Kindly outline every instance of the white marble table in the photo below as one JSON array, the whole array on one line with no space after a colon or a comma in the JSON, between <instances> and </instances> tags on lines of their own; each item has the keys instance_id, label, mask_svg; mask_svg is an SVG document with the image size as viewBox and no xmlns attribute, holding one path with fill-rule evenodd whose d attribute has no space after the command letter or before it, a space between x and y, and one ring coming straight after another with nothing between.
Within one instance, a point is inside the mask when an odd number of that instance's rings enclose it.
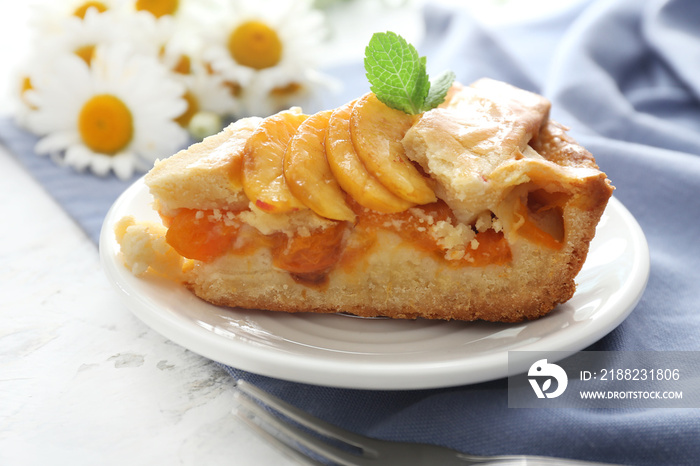
<instances>
[{"instance_id":1,"label":"white marble table","mask_svg":"<svg viewBox=\"0 0 700 466\"><path fill-rule=\"evenodd\" d=\"M295 464L257 436L230 413L235 406L231 377L215 364L168 341L141 323L123 306L100 268L97 247L6 151L0 147L0 256L2 263L0 270L0 465L114 464L231 465Z\"/></svg>"},{"instance_id":2,"label":"white marble table","mask_svg":"<svg viewBox=\"0 0 700 466\"><path fill-rule=\"evenodd\" d=\"M296 464L263 441L231 413L235 405L231 377L213 363L168 341L137 320L122 303L102 272L96 246L0 144L0 287L0 465L239 465ZM0 2L0 71L0 114L6 115L11 109L8 93L14 66L21 62L28 43L28 2Z\"/></svg>"}]
</instances>

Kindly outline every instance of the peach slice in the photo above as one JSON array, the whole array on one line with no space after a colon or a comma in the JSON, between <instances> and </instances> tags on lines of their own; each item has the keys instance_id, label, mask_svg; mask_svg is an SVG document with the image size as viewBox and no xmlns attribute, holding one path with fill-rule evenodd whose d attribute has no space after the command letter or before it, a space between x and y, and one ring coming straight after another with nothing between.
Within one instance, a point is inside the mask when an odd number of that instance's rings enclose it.
<instances>
[{"instance_id":1,"label":"peach slice","mask_svg":"<svg viewBox=\"0 0 700 466\"><path fill-rule=\"evenodd\" d=\"M289 188L284 175L284 155L289 143L296 132L298 127L308 116L301 113L299 108L280 112L265 119L251 135L246 144L243 157L242 178L243 189L247 197L258 207L266 212L284 213L305 208L307 207L293 195Z\"/></svg>"},{"instance_id":2,"label":"peach slice","mask_svg":"<svg viewBox=\"0 0 700 466\"><path fill-rule=\"evenodd\" d=\"M348 193L356 202L364 207L383 213L391 213L402 212L415 204L394 195L369 173L357 154L351 139L350 128L350 118L355 101L353 101L333 111L329 121L326 137L326 154L329 167L341 188Z\"/></svg>"},{"instance_id":3,"label":"peach slice","mask_svg":"<svg viewBox=\"0 0 700 466\"><path fill-rule=\"evenodd\" d=\"M350 130L353 144L360 159L371 173L394 194L410 202L421 204L435 202L437 198L425 178L406 156L402 142L403 137L415 121L416 117L391 108L382 103L373 93L368 93L357 101L353 108L350 120Z\"/></svg>"},{"instance_id":4,"label":"peach slice","mask_svg":"<svg viewBox=\"0 0 700 466\"><path fill-rule=\"evenodd\" d=\"M284 174L289 188L294 196L320 216L334 220L353 221L355 217L354 213L345 201L345 194L341 189L332 173L327 160L325 146L326 132L332 111L328 110L314 114L299 125L296 133L288 145L284 158Z\"/></svg>"}]
</instances>

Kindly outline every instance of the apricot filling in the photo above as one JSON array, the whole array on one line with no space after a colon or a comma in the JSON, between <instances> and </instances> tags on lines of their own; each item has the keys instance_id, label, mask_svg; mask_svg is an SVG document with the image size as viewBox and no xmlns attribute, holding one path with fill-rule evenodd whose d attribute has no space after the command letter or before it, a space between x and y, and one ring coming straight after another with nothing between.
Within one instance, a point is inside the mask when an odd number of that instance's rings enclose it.
<instances>
[{"instance_id":1,"label":"apricot filling","mask_svg":"<svg viewBox=\"0 0 700 466\"><path fill-rule=\"evenodd\" d=\"M525 202L520 199L516 201L515 214L523 220L517 231L519 235L530 241L552 249L559 250L563 246L565 237L565 229L563 215L563 208L570 198L570 194L559 192L549 192L543 189L536 189L528 193Z\"/></svg>"},{"instance_id":2,"label":"apricot filling","mask_svg":"<svg viewBox=\"0 0 700 466\"><path fill-rule=\"evenodd\" d=\"M358 226L368 231L379 228L389 230L397 234L405 241L417 248L441 259L445 258L446 247L435 234L431 233L430 226L443 222L453 225L458 224L450 208L442 201L438 201L393 214L382 214L370 211L363 211L359 216ZM462 257L447 261L452 265L457 266L480 266L504 264L510 262L512 258L510 247L502 232L497 232L491 228L484 231L475 231L473 239L465 246L463 251L457 253Z\"/></svg>"},{"instance_id":3,"label":"apricot filling","mask_svg":"<svg viewBox=\"0 0 700 466\"><path fill-rule=\"evenodd\" d=\"M348 227L346 222L339 222L334 225L314 232L307 236L296 235L290 237L283 233L276 234L272 251L274 266L290 272L297 281L319 284L325 280L327 274L338 262L343 252L343 236Z\"/></svg>"},{"instance_id":4,"label":"apricot filling","mask_svg":"<svg viewBox=\"0 0 700 466\"><path fill-rule=\"evenodd\" d=\"M230 249L238 231L239 226L223 220L220 214L216 216L213 211L204 211L188 209L182 209L174 217L169 220L169 227L166 234L166 240L178 253L184 257L205 262L209 262L226 253Z\"/></svg>"},{"instance_id":5,"label":"apricot filling","mask_svg":"<svg viewBox=\"0 0 700 466\"><path fill-rule=\"evenodd\" d=\"M236 217L237 213L214 210L180 209L176 215L162 219L168 227L165 240L183 257L208 263L225 254L247 254L261 247L270 247L274 266L289 272L296 281L312 285L324 284L329 272L338 266L350 267L376 242L376 231L381 229L393 232L416 248L445 261L445 246L430 232L429 225L441 222L455 222L452 212L442 201L394 214L383 214L365 209L357 204L351 204L358 216L355 226L363 250L346 249L345 234L351 226L351 222L335 222L331 226L313 231L308 234L295 234L275 233L267 236L257 232L245 236L245 246L237 245L242 225ZM446 262L452 266L482 266L508 263L511 259L510 248L502 233L489 229L485 231L473 232L473 240L464 245L464 255Z\"/></svg>"}]
</instances>

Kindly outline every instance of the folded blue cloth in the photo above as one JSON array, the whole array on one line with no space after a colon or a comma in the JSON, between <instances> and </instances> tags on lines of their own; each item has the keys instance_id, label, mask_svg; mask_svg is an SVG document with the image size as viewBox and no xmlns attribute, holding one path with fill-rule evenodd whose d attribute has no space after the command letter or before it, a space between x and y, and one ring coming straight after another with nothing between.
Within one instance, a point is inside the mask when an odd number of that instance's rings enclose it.
<instances>
[{"instance_id":1,"label":"folded blue cloth","mask_svg":"<svg viewBox=\"0 0 700 466\"><path fill-rule=\"evenodd\" d=\"M600 350L700 350L700 240L700 3L695 0L603 0L574 2L570 9L534 20L487 28L479 26L464 12L435 7L426 7L427 36L419 48L433 74L449 68L465 83L487 75L545 95L553 101L553 118L571 127L573 135L595 155L599 164L616 186L615 196L634 214L647 236L651 257L651 274L648 287L636 309L621 325L589 349ZM700 409L601 410L573 409L508 409L506 380L442 389L399 391L368 391L319 387L269 378L226 367L234 377L247 379L284 399L335 424L376 437L441 444L476 454L538 454L639 465L698 464L700 453ZM105 210L129 182L74 174L30 153L33 140L6 121L0 124L0 138L96 241ZM333 71L348 83L365 82L360 63ZM366 90L354 87L332 104L338 105Z\"/></svg>"},{"instance_id":2,"label":"folded blue cloth","mask_svg":"<svg viewBox=\"0 0 700 466\"><path fill-rule=\"evenodd\" d=\"M18 160L79 225L97 246L99 234L106 214L119 195L137 179L137 174L131 180L121 180L115 176L98 177L89 173L77 173L72 167L57 164L47 156L37 156L34 152L34 147L39 138L16 125L11 118L0 119L0 140Z\"/></svg>"}]
</instances>

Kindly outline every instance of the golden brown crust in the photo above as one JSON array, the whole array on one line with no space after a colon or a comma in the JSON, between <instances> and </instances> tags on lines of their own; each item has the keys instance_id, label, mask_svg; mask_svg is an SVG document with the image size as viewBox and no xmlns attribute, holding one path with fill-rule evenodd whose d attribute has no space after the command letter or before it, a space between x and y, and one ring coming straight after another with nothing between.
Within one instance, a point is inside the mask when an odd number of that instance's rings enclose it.
<instances>
[{"instance_id":1,"label":"golden brown crust","mask_svg":"<svg viewBox=\"0 0 700 466\"><path fill-rule=\"evenodd\" d=\"M155 166L146 176L145 181L162 209L172 211L179 208L202 209L226 208L235 209L247 205L248 201L242 191L242 187L232 183L229 175L232 169L231 165L240 161L246 140L259 123L261 118L246 118L233 123L219 133L206 138L202 141L193 145L162 161L156 162Z\"/></svg>"}]
</instances>

